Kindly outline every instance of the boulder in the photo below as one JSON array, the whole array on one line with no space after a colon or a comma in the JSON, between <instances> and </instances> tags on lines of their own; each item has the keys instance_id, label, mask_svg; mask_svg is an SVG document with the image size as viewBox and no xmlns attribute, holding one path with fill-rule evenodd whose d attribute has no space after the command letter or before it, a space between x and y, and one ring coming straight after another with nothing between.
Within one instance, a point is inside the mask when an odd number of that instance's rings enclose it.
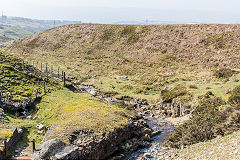
<instances>
[{"instance_id":1,"label":"boulder","mask_svg":"<svg viewBox=\"0 0 240 160\"><path fill-rule=\"evenodd\" d=\"M152 158L152 155L149 153L144 153L144 157L147 158Z\"/></svg>"},{"instance_id":2,"label":"boulder","mask_svg":"<svg viewBox=\"0 0 240 160\"><path fill-rule=\"evenodd\" d=\"M145 134L143 138L144 141L148 141L148 142L152 141L151 137L149 136L151 135Z\"/></svg>"},{"instance_id":3,"label":"boulder","mask_svg":"<svg viewBox=\"0 0 240 160\"><path fill-rule=\"evenodd\" d=\"M64 150L56 154L54 158L58 159L59 160L69 160L78 159L78 149L79 151L78 147L74 146L68 146L64 148Z\"/></svg>"},{"instance_id":4,"label":"boulder","mask_svg":"<svg viewBox=\"0 0 240 160\"><path fill-rule=\"evenodd\" d=\"M44 125L40 123L40 125L39 123L36 127L39 129L37 130L41 130L45 129L45 126Z\"/></svg>"},{"instance_id":5,"label":"boulder","mask_svg":"<svg viewBox=\"0 0 240 160\"><path fill-rule=\"evenodd\" d=\"M115 78L120 79L127 79L129 77L126 75L122 75L124 76L118 76Z\"/></svg>"},{"instance_id":6,"label":"boulder","mask_svg":"<svg viewBox=\"0 0 240 160\"><path fill-rule=\"evenodd\" d=\"M33 154L32 159L32 160L47 159L52 159L54 156L56 154L62 151L63 151L66 146L66 144L62 141L58 139L51 139L47 141L39 145L41 146L38 147L38 151Z\"/></svg>"},{"instance_id":7,"label":"boulder","mask_svg":"<svg viewBox=\"0 0 240 160\"><path fill-rule=\"evenodd\" d=\"M143 131L143 135L147 135L145 134L151 135L152 134L152 130L148 128L145 128Z\"/></svg>"}]
</instances>

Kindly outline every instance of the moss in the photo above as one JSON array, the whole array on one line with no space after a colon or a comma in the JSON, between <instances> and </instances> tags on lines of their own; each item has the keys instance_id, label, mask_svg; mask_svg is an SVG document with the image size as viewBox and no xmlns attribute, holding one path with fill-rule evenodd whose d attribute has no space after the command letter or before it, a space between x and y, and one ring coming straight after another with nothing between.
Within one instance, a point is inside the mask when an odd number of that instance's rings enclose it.
<instances>
[{"instance_id":1,"label":"moss","mask_svg":"<svg viewBox=\"0 0 240 160\"><path fill-rule=\"evenodd\" d=\"M37 121L44 121L45 125L49 127L53 125L52 131L47 138L54 138L56 137L61 139L68 143L69 138L71 134L75 131L82 130L82 129L91 130L96 134L107 133L112 132L116 128L121 128L128 124L128 119L120 115L115 114L115 111L121 110L127 114L129 114L127 110L120 108L116 106L109 106L101 102L97 99L85 93L74 93L68 90L64 89L65 90L60 90L48 95L48 96L43 98L42 103L36 106L40 109L36 115L38 117Z\"/></svg>"},{"instance_id":2,"label":"moss","mask_svg":"<svg viewBox=\"0 0 240 160\"><path fill-rule=\"evenodd\" d=\"M3 139L10 138L13 134L13 132L9 129L1 129L0 132L0 140L5 140Z\"/></svg>"}]
</instances>

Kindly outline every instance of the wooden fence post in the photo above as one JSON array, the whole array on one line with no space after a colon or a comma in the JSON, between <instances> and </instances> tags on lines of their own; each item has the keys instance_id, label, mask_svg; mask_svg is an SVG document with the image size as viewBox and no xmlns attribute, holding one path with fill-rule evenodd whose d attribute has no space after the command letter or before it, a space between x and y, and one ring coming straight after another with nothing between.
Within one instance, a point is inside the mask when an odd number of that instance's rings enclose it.
<instances>
[{"instance_id":1,"label":"wooden fence post","mask_svg":"<svg viewBox=\"0 0 240 160\"><path fill-rule=\"evenodd\" d=\"M51 66L51 75L53 78L53 66Z\"/></svg>"},{"instance_id":2,"label":"wooden fence post","mask_svg":"<svg viewBox=\"0 0 240 160\"><path fill-rule=\"evenodd\" d=\"M36 148L35 143L35 139L33 139L32 144L33 144L32 147L33 148L33 152L35 152Z\"/></svg>"},{"instance_id":3,"label":"wooden fence post","mask_svg":"<svg viewBox=\"0 0 240 160\"><path fill-rule=\"evenodd\" d=\"M46 62L46 73L48 73L48 70L47 66L48 64Z\"/></svg>"},{"instance_id":4,"label":"wooden fence post","mask_svg":"<svg viewBox=\"0 0 240 160\"><path fill-rule=\"evenodd\" d=\"M38 96L38 88L36 91L36 100Z\"/></svg>"},{"instance_id":5,"label":"wooden fence post","mask_svg":"<svg viewBox=\"0 0 240 160\"><path fill-rule=\"evenodd\" d=\"M58 68L58 79L59 77L59 72L60 70L58 66Z\"/></svg>"},{"instance_id":6,"label":"wooden fence post","mask_svg":"<svg viewBox=\"0 0 240 160\"><path fill-rule=\"evenodd\" d=\"M64 82L64 86L66 86L66 82L65 71L64 73L64 77L63 75Z\"/></svg>"},{"instance_id":7,"label":"wooden fence post","mask_svg":"<svg viewBox=\"0 0 240 160\"><path fill-rule=\"evenodd\" d=\"M22 60L22 68L24 72L24 60Z\"/></svg>"},{"instance_id":8,"label":"wooden fence post","mask_svg":"<svg viewBox=\"0 0 240 160\"><path fill-rule=\"evenodd\" d=\"M64 74L64 71L62 71L62 81L64 81L64 76L63 78Z\"/></svg>"},{"instance_id":9,"label":"wooden fence post","mask_svg":"<svg viewBox=\"0 0 240 160\"><path fill-rule=\"evenodd\" d=\"M7 140L5 138L4 143L4 155L6 159L8 156L7 144Z\"/></svg>"},{"instance_id":10,"label":"wooden fence post","mask_svg":"<svg viewBox=\"0 0 240 160\"><path fill-rule=\"evenodd\" d=\"M46 94L46 90L45 81L44 79L44 94Z\"/></svg>"}]
</instances>

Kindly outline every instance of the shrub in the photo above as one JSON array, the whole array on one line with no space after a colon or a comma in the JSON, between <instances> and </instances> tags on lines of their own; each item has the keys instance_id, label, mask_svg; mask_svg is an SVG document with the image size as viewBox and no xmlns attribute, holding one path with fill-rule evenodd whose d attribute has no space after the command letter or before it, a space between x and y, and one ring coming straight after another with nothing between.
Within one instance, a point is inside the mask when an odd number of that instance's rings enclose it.
<instances>
[{"instance_id":1,"label":"shrub","mask_svg":"<svg viewBox=\"0 0 240 160\"><path fill-rule=\"evenodd\" d=\"M188 92L185 86L181 85L177 85L177 86L171 89L172 90L168 90L166 89L161 91L161 94L163 102L170 103L171 103L173 99L179 96L183 96L187 94L188 94Z\"/></svg>"},{"instance_id":2,"label":"shrub","mask_svg":"<svg viewBox=\"0 0 240 160\"><path fill-rule=\"evenodd\" d=\"M211 139L215 137L215 126L219 126L217 125L220 124L225 120L218 114L218 110L219 106L223 105L225 103L220 99L222 98L213 97L215 98L209 98L201 100L200 105L196 107L191 118L185 123L176 128L175 133L170 136L166 141L165 143L170 146L173 147L179 148L182 146L189 145Z\"/></svg>"},{"instance_id":3,"label":"shrub","mask_svg":"<svg viewBox=\"0 0 240 160\"><path fill-rule=\"evenodd\" d=\"M122 30L121 35L130 35L135 33L136 27L134 26L127 26Z\"/></svg>"},{"instance_id":4,"label":"shrub","mask_svg":"<svg viewBox=\"0 0 240 160\"><path fill-rule=\"evenodd\" d=\"M218 135L222 135L222 136L230 134L240 129L240 89L240 85L234 89L231 97L229 99L230 105L225 102L220 98L216 97L210 92L208 92L204 95L199 97L200 104L195 109L192 114L191 119L186 122L178 127L176 129L175 133L170 136L164 143L169 146L178 148L185 145L189 145L211 139Z\"/></svg>"},{"instance_id":5,"label":"shrub","mask_svg":"<svg viewBox=\"0 0 240 160\"><path fill-rule=\"evenodd\" d=\"M114 33L112 29L107 29L103 31L103 33L100 38L102 39L100 40L106 41L110 40Z\"/></svg>"},{"instance_id":6,"label":"shrub","mask_svg":"<svg viewBox=\"0 0 240 160\"><path fill-rule=\"evenodd\" d=\"M240 86L236 87L232 92L232 94L229 98L229 103L232 104L240 104Z\"/></svg>"},{"instance_id":7,"label":"shrub","mask_svg":"<svg viewBox=\"0 0 240 160\"><path fill-rule=\"evenodd\" d=\"M194 84L190 84L188 87L192 89L198 89L198 87Z\"/></svg>"},{"instance_id":8,"label":"shrub","mask_svg":"<svg viewBox=\"0 0 240 160\"><path fill-rule=\"evenodd\" d=\"M214 73L214 75L215 77L220 78L228 78L232 76L237 73L239 73L237 71L225 68L223 68L218 70Z\"/></svg>"},{"instance_id":9,"label":"shrub","mask_svg":"<svg viewBox=\"0 0 240 160\"><path fill-rule=\"evenodd\" d=\"M136 43L140 38L140 36L139 35L135 33L135 34L130 35L127 40L128 43L131 44Z\"/></svg>"}]
</instances>

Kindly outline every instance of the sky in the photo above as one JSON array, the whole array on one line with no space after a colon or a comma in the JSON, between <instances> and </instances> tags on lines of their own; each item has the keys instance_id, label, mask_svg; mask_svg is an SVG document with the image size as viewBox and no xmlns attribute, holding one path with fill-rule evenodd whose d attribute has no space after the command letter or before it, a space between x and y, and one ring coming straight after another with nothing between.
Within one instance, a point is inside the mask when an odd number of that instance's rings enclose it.
<instances>
[{"instance_id":1,"label":"sky","mask_svg":"<svg viewBox=\"0 0 240 160\"><path fill-rule=\"evenodd\" d=\"M199 23L204 21L210 23L236 23L240 22L240 0L0 0L0 10L2 10L5 15L39 19L46 19L73 20L77 20L85 22L102 23L110 23L124 21L142 21L147 19L150 21L169 21L190 22L194 21Z\"/></svg>"}]
</instances>

